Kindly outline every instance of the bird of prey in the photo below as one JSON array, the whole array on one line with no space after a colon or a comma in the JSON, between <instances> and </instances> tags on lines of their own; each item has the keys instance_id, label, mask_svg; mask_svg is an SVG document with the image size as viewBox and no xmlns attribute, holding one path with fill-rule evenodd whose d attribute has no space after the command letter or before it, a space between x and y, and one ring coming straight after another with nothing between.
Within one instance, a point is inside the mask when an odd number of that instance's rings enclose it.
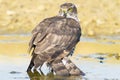
<instances>
[{"instance_id":1,"label":"bird of prey","mask_svg":"<svg viewBox=\"0 0 120 80\"><path fill-rule=\"evenodd\" d=\"M32 38L29 43L29 48L31 52L32 49L32 58L29 66L27 70L27 71L31 71L32 67L33 69L33 66L35 71L38 67L41 68L44 63L47 62L49 66L50 65L52 69L56 74L57 75L80 75L81 73L80 69L73 63L70 60L67 56L69 56L75 47L78 42L79 42L81 34L81 30L79 22L77 15L77 9L75 5L71 3L65 3L61 5L60 6L59 14L58 15L53 17L47 18L42 21L33 29L32 34ZM63 64L62 60L66 60L66 64Z\"/></svg>"}]
</instances>

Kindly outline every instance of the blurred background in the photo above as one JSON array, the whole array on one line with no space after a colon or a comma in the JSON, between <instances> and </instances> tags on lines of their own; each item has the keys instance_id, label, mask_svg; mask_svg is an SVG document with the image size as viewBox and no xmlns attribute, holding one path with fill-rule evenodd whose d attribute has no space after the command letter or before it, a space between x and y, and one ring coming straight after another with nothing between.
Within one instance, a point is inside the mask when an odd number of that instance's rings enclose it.
<instances>
[{"instance_id":1,"label":"blurred background","mask_svg":"<svg viewBox=\"0 0 120 80\"><path fill-rule=\"evenodd\" d=\"M82 0L54 0L25 0L27 1L19 0L0 0L0 34L29 34L34 27L42 20L45 18L57 15L59 10L59 5L65 2L70 2L75 3L78 9L78 17L79 17L83 33L83 35L89 36L93 36L110 35L119 35L120 33L120 0Z\"/></svg>"},{"instance_id":2,"label":"blurred background","mask_svg":"<svg viewBox=\"0 0 120 80\"><path fill-rule=\"evenodd\" d=\"M98 75L96 76L101 76L96 78L112 79L116 79L120 78L116 74L120 74L119 69L120 71L120 59L119 61L120 55L120 0L0 0L0 75L4 75L3 80L11 79L15 78L16 79L20 78L25 79L29 79L26 74L25 71L28 65L30 60L30 56L27 51L28 47L28 43L31 37L31 32L34 27L41 21L45 18L51 17L57 15L59 10L59 5L63 4L65 2L71 2L75 4L77 6L78 10L78 17L79 17L82 30L82 34L81 41L76 47L75 53L73 57L73 61L78 64L80 64L80 68L82 68L83 72L88 73L89 76L86 78L91 78L91 74L93 76ZM96 64L99 65L103 64L105 61L105 65L101 66L95 66ZM112 74L110 74L109 70L113 69ZM97 68L94 70L90 69L92 68ZM108 73L104 72L108 69ZM92 66L88 68L85 67L88 66ZM19 71L19 67L21 70L23 71ZM116 64L118 66L113 66ZM108 74L108 76L106 75L104 74ZM91 62L86 62L89 61ZM81 63L84 62L86 63Z\"/></svg>"}]
</instances>

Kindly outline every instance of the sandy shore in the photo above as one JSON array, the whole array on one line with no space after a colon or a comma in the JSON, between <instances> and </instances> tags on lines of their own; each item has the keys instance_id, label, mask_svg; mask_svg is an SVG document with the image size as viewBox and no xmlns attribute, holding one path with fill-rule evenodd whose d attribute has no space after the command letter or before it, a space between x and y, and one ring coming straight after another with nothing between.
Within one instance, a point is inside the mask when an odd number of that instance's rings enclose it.
<instances>
[{"instance_id":1,"label":"sandy shore","mask_svg":"<svg viewBox=\"0 0 120 80\"><path fill-rule=\"evenodd\" d=\"M0 34L4 34L9 33L9 34L14 33L18 34L25 33L30 33L33 28L42 20L45 18L57 15L59 10L59 5L60 5L66 2L70 2L75 4L77 6L78 10L78 16L80 20L83 35L90 36L109 35L119 35L120 33L120 13L119 15L120 7L120 0L91 0L54 0L24 0L26 1L20 0L0 0Z\"/></svg>"}]
</instances>

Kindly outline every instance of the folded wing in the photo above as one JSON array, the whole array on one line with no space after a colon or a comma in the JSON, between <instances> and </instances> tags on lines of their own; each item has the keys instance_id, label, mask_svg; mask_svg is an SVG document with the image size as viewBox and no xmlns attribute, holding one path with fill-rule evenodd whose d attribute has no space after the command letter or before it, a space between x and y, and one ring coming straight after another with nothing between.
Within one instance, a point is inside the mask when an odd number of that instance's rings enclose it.
<instances>
[{"instance_id":1,"label":"folded wing","mask_svg":"<svg viewBox=\"0 0 120 80\"><path fill-rule=\"evenodd\" d=\"M33 36L29 44L30 48L30 49L34 47L34 54L50 54L51 56L55 54L56 54L57 51L70 50L72 50L73 46L74 48L75 46L78 42L81 35L81 32L79 23L73 19L69 18L59 17L51 17L53 18L49 18L42 21L32 32Z\"/></svg>"}]
</instances>

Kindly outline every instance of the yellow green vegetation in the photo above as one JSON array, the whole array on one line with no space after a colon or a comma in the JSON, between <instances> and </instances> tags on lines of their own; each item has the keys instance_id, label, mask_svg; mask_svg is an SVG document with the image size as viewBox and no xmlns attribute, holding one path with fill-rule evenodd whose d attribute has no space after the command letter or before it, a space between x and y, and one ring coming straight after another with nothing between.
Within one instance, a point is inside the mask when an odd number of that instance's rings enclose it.
<instances>
[{"instance_id":1,"label":"yellow green vegetation","mask_svg":"<svg viewBox=\"0 0 120 80\"><path fill-rule=\"evenodd\" d=\"M45 18L52 16L54 16L58 13L59 7L59 5L65 2L70 2L75 3L78 9L78 16L80 19L81 26L82 28L83 34L88 36L105 35L119 35L120 33L120 0L0 0L0 34L14 33L19 34L30 33L33 28L42 20Z\"/></svg>"}]
</instances>

